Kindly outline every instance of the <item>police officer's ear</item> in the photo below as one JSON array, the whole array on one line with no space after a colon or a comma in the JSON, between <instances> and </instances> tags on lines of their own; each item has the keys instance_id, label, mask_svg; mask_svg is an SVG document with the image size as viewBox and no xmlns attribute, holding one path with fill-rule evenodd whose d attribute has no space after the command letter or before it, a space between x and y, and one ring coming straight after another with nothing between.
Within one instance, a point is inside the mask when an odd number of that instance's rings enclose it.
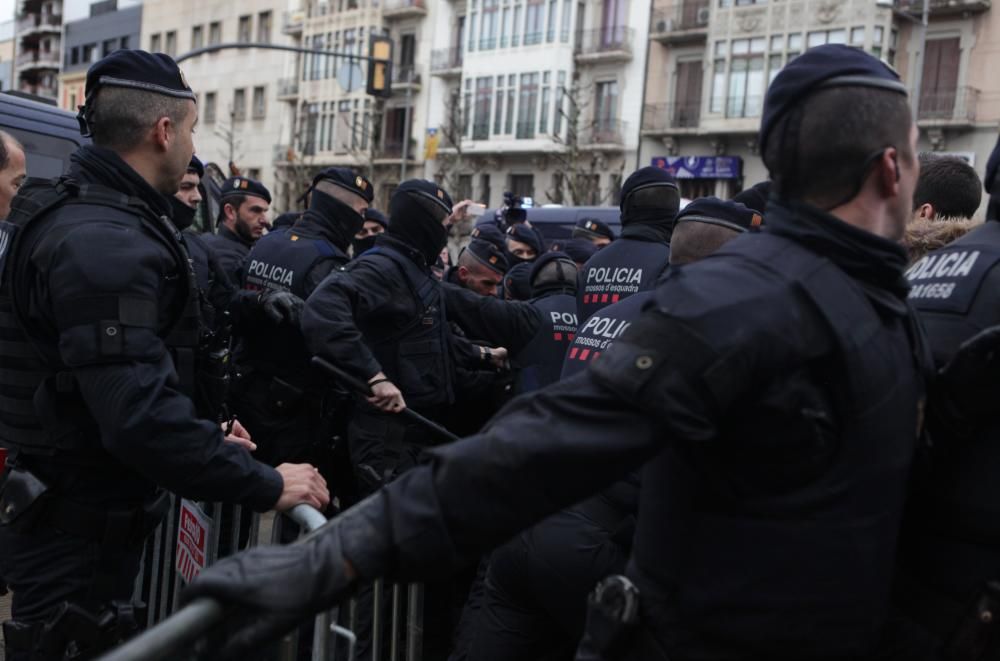
<instances>
[{"instance_id":1,"label":"police officer's ear","mask_svg":"<svg viewBox=\"0 0 1000 661\"><path fill-rule=\"evenodd\" d=\"M919 219L932 220L936 217L936 210L931 203L924 203L915 210L914 217Z\"/></svg>"}]
</instances>

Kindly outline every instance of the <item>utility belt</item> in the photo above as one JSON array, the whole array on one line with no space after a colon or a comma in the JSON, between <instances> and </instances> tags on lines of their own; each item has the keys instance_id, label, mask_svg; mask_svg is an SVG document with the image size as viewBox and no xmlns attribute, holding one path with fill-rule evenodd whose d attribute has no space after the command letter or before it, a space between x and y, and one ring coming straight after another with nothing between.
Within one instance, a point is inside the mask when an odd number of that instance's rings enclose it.
<instances>
[{"instance_id":1,"label":"utility belt","mask_svg":"<svg viewBox=\"0 0 1000 661\"><path fill-rule=\"evenodd\" d=\"M54 494L44 482L31 472L23 468L9 465L0 483L0 526L6 526L18 532L27 532L35 528L53 528L82 539L103 544L111 548L123 546L138 546L155 530L169 509L169 495L161 490L143 505L132 508L117 508L99 509L84 505Z\"/></svg>"},{"instance_id":2,"label":"utility belt","mask_svg":"<svg viewBox=\"0 0 1000 661\"><path fill-rule=\"evenodd\" d=\"M4 645L8 655L16 654L26 657L31 661L47 661L54 659L69 661L89 659L115 646L137 633L146 617L146 605L140 602L130 603L115 601L95 614L75 604L64 602L49 620L42 622L25 622L10 620L3 623Z\"/></svg>"}]
</instances>

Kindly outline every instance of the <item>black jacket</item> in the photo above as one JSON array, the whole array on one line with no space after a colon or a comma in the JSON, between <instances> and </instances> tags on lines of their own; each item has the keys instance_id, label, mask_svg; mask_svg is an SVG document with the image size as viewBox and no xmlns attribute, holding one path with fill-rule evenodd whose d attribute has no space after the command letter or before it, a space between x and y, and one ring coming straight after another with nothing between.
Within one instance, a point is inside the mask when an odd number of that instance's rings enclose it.
<instances>
[{"instance_id":1,"label":"black jacket","mask_svg":"<svg viewBox=\"0 0 1000 661\"><path fill-rule=\"evenodd\" d=\"M216 255L223 269L233 284L238 286L242 284L242 280L245 261L253 244L244 240L237 234L224 225L219 225L217 234L207 233L202 235L204 241Z\"/></svg>"}]
</instances>

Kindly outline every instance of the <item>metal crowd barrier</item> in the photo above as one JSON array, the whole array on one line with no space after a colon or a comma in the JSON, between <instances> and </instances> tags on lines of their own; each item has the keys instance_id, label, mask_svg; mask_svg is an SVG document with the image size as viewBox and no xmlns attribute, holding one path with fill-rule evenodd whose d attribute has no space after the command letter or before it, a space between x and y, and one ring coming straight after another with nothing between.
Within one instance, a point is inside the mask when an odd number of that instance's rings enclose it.
<instances>
[{"instance_id":1,"label":"metal crowd barrier","mask_svg":"<svg viewBox=\"0 0 1000 661\"><path fill-rule=\"evenodd\" d=\"M197 647L209 637L224 620L225 611L222 605L210 599L198 599L179 610L179 596L186 583L182 571L196 561L199 567L210 565L218 559L261 543L262 524L272 523L266 543L281 543L285 518L299 526L301 536L316 530L328 522L321 513L308 505L300 505L281 515L245 514L240 507L212 504L195 509L190 502L173 497L168 515L147 542L142 567L135 586L135 598L148 604L147 630L101 657L99 661L155 661L199 658ZM381 580L371 586L371 617L360 625L366 630L358 631L362 606L357 598L350 599L284 637L267 657L269 661L326 661L355 660L360 641L370 646L370 661L421 661L423 641L423 586L418 584L386 586ZM311 623L312 628L311 651L300 653L299 645ZM205 546L192 550L188 547L203 541ZM405 608L402 603L405 589Z\"/></svg>"}]
</instances>

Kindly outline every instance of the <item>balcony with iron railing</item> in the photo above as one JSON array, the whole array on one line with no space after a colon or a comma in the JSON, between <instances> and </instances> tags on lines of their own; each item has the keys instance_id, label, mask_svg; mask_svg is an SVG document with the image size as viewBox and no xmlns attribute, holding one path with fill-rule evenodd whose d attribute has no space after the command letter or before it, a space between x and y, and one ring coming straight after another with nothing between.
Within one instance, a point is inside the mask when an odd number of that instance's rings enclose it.
<instances>
[{"instance_id":1,"label":"balcony with iron railing","mask_svg":"<svg viewBox=\"0 0 1000 661\"><path fill-rule=\"evenodd\" d=\"M434 50L431 55L431 74L440 76L461 75L461 71L463 63L463 50L459 47L453 47Z\"/></svg>"},{"instance_id":2,"label":"balcony with iron railing","mask_svg":"<svg viewBox=\"0 0 1000 661\"><path fill-rule=\"evenodd\" d=\"M19 71L34 69L60 69L60 64L61 56L59 51L26 50L18 54L15 60L16 68Z\"/></svg>"},{"instance_id":3,"label":"balcony with iron railing","mask_svg":"<svg viewBox=\"0 0 1000 661\"><path fill-rule=\"evenodd\" d=\"M690 132L698 128L700 117L700 101L683 101L670 103L652 104L646 104L643 109L642 132L648 135L668 135L674 133Z\"/></svg>"},{"instance_id":4,"label":"balcony with iron railing","mask_svg":"<svg viewBox=\"0 0 1000 661\"><path fill-rule=\"evenodd\" d=\"M678 44L692 42L704 41L707 35L710 12L710 3L706 0L686 0L672 5L659 7L653 10L650 28L650 37L665 44Z\"/></svg>"},{"instance_id":5,"label":"balcony with iron railing","mask_svg":"<svg viewBox=\"0 0 1000 661\"><path fill-rule=\"evenodd\" d=\"M991 6L991 0L930 0L928 9L930 18L941 16L951 16L956 14L977 13L989 10ZM893 0L893 11L914 16L921 16L923 9L923 0Z\"/></svg>"},{"instance_id":6,"label":"balcony with iron railing","mask_svg":"<svg viewBox=\"0 0 1000 661\"><path fill-rule=\"evenodd\" d=\"M402 19L426 16L427 12L425 0L385 0L383 10L383 18L388 19Z\"/></svg>"},{"instance_id":7,"label":"balcony with iron railing","mask_svg":"<svg viewBox=\"0 0 1000 661\"><path fill-rule=\"evenodd\" d=\"M980 90L970 87L959 87L954 90L938 91L921 91L917 114L918 124L922 127L972 125L976 119L976 111Z\"/></svg>"},{"instance_id":8,"label":"balcony with iron railing","mask_svg":"<svg viewBox=\"0 0 1000 661\"><path fill-rule=\"evenodd\" d=\"M597 29L577 31L574 46L575 60L580 63L590 62L595 63L601 62L626 61L631 59L634 37L634 29L623 26L611 26Z\"/></svg>"},{"instance_id":9,"label":"balcony with iron railing","mask_svg":"<svg viewBox=\"0 0 1000 661\"><path fill-rule=\"evenodd\" d=\"M294 100L298 98L300 82L297 77L279 79L277 83L277 95L279 99L288 100Z\"/></svg>"},{"instance_id":10,"label":"balcony with iron railing","mask_svg":"<svg viewBox=\"0 0 1000 661\"><path fill-rule=\"evenodd\" d=\"M395 63L391 69L391 80L393 92L397 91L404 92L408 89L414 92L419 91L421 84L421 77L414 64L397 65Z\"/></svg>"},{"instance_id":11,"label":"balcony with iron railing","mask_svg":"<svg viewBox=\"0 0 1000 661\"><path fill-rule=\"evenodd\" d=\"M404 142L402 138L396 137L388 137L384 139L380 148L376 149L376 158L379 160L391 160L400 161L403 157L403 150ZM411 138L408 152L406 157L408 161L415 159L416 145L416 141Z\"/></svg>"},{"instance_id":12,"label":"balcony with iron railing","mask_svg":"<svg viewBox=\"0 0 1000 661\"><path fill-rule=\"evenodd\" d=\"M16 22L16 28L18 36L25 36L30 33L35 32L60 32L62 24L62 16L58 15L33 13L28 13L18 18Z\"/></svg>"},{"instance_id":13,"label":"balcony with iron railing","mask_svg":"<svg viewBox=\"0 0 1000 661\"><path fill-rule=\"evenodd\" d=\"M613 148L620 148L624 146L628 128L628 123L617 119L598 119L583 128L579 136L579 143L583 146Z\"/></svg>"},{"instance_id":14,"label":"balcony with iron railing","mask_svg":"<svg viewBox=\"0 0 1000 661\"><path fill-rule=\"evenodd\" d=\"M295 11L285 11L283 14L282 29L282 33L288 35L296 35L301 34L304 26L305 18L305 12L300 9Z\"/></svg>"}]
</instances>

